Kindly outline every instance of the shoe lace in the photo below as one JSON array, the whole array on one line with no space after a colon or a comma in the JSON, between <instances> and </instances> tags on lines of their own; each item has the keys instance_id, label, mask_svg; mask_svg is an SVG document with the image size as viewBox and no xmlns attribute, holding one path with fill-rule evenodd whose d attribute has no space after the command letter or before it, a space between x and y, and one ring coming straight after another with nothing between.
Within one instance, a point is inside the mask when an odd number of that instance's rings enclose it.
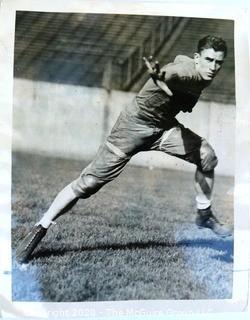
<instances>
[{"instance_id":1,"label":"shoe lace","mask_svg":"<svg viewBox=\"0 0 250 320\"><path fill-rule=\"evenodd\" d=\"M40 228L36 228L36 230L33 236L30 240L25 247L25 250L28 249L28 248L34 240L41 230Z\"/></svg>"},{"instance_id":2,"label":"shoe lace","mask_svg":"<svg viewBox=\"0 0 250 320\"><path fill-rule=\"evenodd\" d=\"M207 219L211 219L211 220L216 222L217 223L221 225L220 221L219 221L213 213L211 213L209 218Z\"/></svg>"}]
</instances>

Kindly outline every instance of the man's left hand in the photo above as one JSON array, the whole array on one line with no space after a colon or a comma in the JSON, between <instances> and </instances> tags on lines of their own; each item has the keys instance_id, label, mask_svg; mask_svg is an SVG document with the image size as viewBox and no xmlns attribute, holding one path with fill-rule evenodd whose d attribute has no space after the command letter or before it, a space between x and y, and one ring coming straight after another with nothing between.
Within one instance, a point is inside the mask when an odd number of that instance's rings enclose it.
<instances>
[{"instance_id":1,"label":"man's left hand","mask_svg":"<svg viewBox=\"0 0 250 320\"><path fill-rule=\"evenodd\" d=\"M148 59L144 57L143 58L145 64L151 77L158 87L160 87L167 95L172 96L174 95L165 82L165 72L160 70L160 66L158 61L153 61L153 57L151 55Z\"/></svg>"}]
</instances>

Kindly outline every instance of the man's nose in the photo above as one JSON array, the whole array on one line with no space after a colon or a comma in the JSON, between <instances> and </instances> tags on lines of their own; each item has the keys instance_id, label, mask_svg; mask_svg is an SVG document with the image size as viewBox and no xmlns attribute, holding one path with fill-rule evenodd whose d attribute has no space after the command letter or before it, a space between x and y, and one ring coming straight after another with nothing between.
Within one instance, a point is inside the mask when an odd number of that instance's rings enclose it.
<instances>
[{"instance_id":1,"label":"man's nose","mask_svg":"<svg viewBox=\"0 0 250 320\"><path fill-rule=\"evenodd\" d=\"M210 67L210 69L211 71L215 71L216 69L216 65L215 61L213 62L211 62Z\"/></svg>"}]
</instances>

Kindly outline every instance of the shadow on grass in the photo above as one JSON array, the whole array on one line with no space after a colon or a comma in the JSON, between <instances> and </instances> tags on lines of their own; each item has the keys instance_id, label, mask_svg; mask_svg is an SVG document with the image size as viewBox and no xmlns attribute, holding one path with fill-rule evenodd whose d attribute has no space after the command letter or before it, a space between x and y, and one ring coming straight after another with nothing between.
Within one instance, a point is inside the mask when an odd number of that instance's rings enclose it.
<instances>
[{"instance_id":1,"label":"shadow on grass","mask_svg":"<svg viewBox=\"0 0 250 320\"><path fill-rule=\"evenodd\" d=\"M212 249L218 251L218 255L212 256L212 258L229 263L233 262L233 239L232 238L228 239L204 239L184 240L176 242L160 242L156 241L138 242L132 242L121 244L117 243L113 244L103 244L91 246L86 246L75 248L51 250L51 249L40 250L33 254L32 258L44 258L52 256L61 256L67 253L73 252L105 250L134 250L139 249L158 248L162 247L171 248L187 247L196 248L203 248Z\"/></svg>"}]
</instances>

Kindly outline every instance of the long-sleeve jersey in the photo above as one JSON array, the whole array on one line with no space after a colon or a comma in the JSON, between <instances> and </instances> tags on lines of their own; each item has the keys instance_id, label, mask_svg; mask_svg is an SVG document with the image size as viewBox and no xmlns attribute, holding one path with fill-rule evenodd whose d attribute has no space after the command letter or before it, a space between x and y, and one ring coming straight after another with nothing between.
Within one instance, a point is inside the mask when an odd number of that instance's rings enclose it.
<instances>
[{"instance_id":1,"label":"long-sleeve jersey","mask_svg":"<svg viewBox=\"0 0 250 320\"><path fill-rule=\"evenodd\" d=\"M211 81L204 81L196 70L194 60L185 56L177 56L173 63L168 64L161 69L165 72L165 81L172 92L173 96L167 95L162 89L157 86L151 78L147 81L139 93L137 94L132 103L129 104L126 109L121 112L107 140L112 145L118 147L125 155L130 155L143 150L160 136L163 131L179 125L179 123L175 117L180 111L187 111L191 112L199 97L202 91Z\"/></svg>"},{"instance_id":2,"label":"long-sleeve jersey","mask_svg":"<svg viewBox=\"0 0 250 320\"><path fill-rule=\"evenodd\" d=\"M137 114L137 116L146 120L153 124L160 125L168 124L180 111L187 112L191 112L200 96L203 89L210 84L211 81L203 80L199 73L195 70L195 64L194 60L186 56L180 55L175 58L174 62L166 65L161 69L165 72L165 81L172 92L174 96L169 96L160 88L159 88L151 78L147 81L136 97L134 103L127 107L127 111L132 114Z\"/></svg>"}]
</instances>

